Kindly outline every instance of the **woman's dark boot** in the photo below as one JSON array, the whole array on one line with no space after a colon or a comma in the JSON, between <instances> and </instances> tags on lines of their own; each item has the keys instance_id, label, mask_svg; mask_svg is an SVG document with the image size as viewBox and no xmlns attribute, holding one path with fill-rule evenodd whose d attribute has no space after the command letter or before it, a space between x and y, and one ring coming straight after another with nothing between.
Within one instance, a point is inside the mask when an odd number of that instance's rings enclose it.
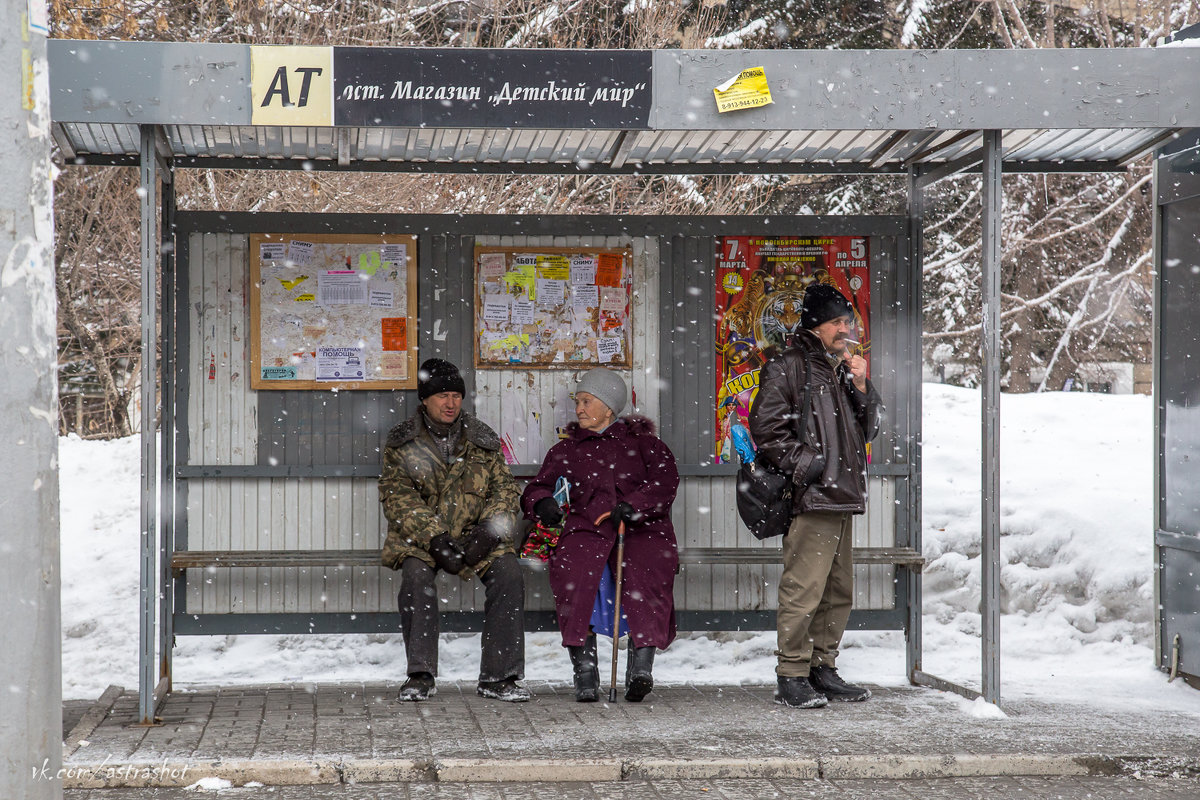
<instances>
[{"instance_id":1,"label":"woman's dark boot","mask_svg":"<svg viewBox=\"0 0 1200 800\"><path fill-rule=\"evenodd\" d=\"M652 672L655 650L655 646L635 647L630 645L627 660L625 700L632 702L640 702L653 689L653 681Z\"/></svg>"},{"instance_id":2,"label":"woman's dark boot","mask_svg":"<svg viewBox=\"0 0 1200 800\"><path fill-rule=\"evenodd\" d=\"M594 634L590 634L583 646L568 646L568 650L574 669L574 675L575 697L577 702L594 702L598 700L600 679L598 670L596 638Z\"/></svg>"}]
</instances>

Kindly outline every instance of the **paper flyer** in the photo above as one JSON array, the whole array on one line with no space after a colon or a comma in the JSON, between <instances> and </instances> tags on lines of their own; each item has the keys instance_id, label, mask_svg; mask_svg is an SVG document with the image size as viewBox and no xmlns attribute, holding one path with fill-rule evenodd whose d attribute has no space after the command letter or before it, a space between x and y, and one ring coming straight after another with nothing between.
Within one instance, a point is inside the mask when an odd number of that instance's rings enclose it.
<instances>
[{"instance_id":1,"label":"paper flyer","mask_svg":"<svg viewBox=\"0 0 1200 800\"><path fill-rule=\"evenodd\" d=\"M320 381L327 380L362 380L365 376L365 372L362 359L363 349L359 347L319 347L317 351L316 380Z\"/></svg>"},{"instance_id":2,"label":"paper flyer","mask_svg":"<svg viewBox=\"0 0 1200 800\"><path fill-rule=\"evenodd\" d=\"M714 93L719 113L760 107L773 103L764 67L752 67L742 71L737 75L714 88Z\"/></svg>"}]
</instances>

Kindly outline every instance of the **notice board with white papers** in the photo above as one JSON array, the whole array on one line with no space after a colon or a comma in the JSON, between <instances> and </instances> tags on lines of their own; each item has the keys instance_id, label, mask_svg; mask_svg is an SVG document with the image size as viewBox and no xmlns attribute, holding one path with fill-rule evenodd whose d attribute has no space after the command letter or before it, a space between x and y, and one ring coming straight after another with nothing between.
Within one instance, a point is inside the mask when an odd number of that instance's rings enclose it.
<instances>
[{"instance_id":1,"label":"notice board with white papers","mask_svg":"<svg viewBox=\"0 0 1200 800\"><path fill-rule=\"evenodd\" d=\"M477 368L585 368L597 366L628 368L632 365L631 271L632 251L626 248L578 247L475 247L475 362Z\"/></svg>"},{"instance_id":2,"label":"notice board with white papers","mask_svg":"<svg viewBox=\"0 0 1200 800\"><path fill-rule=\"evenodd\" d=\"M417 355L416 237L411 235L339 234L263 234L250 236L250 376L252 389L416 389Z\"/></svg>"}]
</instances>

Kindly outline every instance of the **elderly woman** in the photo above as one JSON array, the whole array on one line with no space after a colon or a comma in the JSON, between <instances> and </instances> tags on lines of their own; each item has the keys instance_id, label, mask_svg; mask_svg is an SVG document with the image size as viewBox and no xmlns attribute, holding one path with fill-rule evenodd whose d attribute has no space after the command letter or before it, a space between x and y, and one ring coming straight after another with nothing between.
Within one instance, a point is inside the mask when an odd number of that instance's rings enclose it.
<instances>
[{"instance_id":1,"label":"elderly woman","mask_svg":"<svg viewBox=\"0 0 1200 800\"><path fill-rule=\"evenodd\" d=\"M626 623L631 638L625 680L627 701L640 702L653 688L652 667L656 648L664 649L675 639L676 627L672 588L678 564L677 544L669 513L680 481L672 452L655 434L652 422L640 416L619 417L629 393L620 375L601 367L586 372L575 392L576 423L569 425L567 438L550 449L537 476L526 486L521 503L526 515L548 527L563 526L563 533L549 561L549 574L562 638L573 663L576 699L580 702L596 701L600 691L595 632L611 634L613 630L600 622L608 573L617 574L617 526L624 521L626 531L621 601L622 623ZM552 495L560 476L570 482L567 518Z\"/></svg>"}]
</instances>

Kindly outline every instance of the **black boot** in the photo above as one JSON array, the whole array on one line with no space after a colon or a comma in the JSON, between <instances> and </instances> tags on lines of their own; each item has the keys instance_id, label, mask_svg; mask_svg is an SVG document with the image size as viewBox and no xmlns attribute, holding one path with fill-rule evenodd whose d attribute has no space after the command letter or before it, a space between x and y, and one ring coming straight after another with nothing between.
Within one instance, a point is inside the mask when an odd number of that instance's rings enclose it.
<instances>
[{"instance_id":1,"label":"black boot","mask_svg":"<svg viewBox=\"0 0 1200 800\"><path fill-rule=\"evenodd\" d=\"M596 639L595 634L590 634L583 646L568 646L568 650L574 669L574 675L575 697L577 702L597 702L599 694L599 683L600 679L598 667Z\"/></svg>"},{"instance_id":2,"label":"black boot","mask_svg":"<svg viewBox=\"0 0 1200 800\"><path fill-rule=\"evenodd\" d=\"M808 677L792 677L778 676L774 702L791 707L800 708L817 708L827 705L828 699L814 688Z\"/></svg>"},{"instance_id":3,"label":"black boot","mask_svg":"<svg viewBox=\"0 0 1200 800\"><path fill-rule=\"evenodd\" d=\"M653 681L652 672L655 650L655 646L635 647L631 644L628 649L627 666L625 682L626 686L625 699L631 702L640 702L653 689Z\"/></svg>"},{"instance_id":4,"label":"black boot","mask_svg":"<svg viewBox=\"0 0 1200 800\"><path fill-rule=\"evenodd\" d=\"M864 701L871 697L871 693L867 688L846 683L838 674L836 668L827 666L815 666L810 669L810 682L815 689L825 695L829 700L849 702L859 702Z\"/></svg>"}]
</instances>

